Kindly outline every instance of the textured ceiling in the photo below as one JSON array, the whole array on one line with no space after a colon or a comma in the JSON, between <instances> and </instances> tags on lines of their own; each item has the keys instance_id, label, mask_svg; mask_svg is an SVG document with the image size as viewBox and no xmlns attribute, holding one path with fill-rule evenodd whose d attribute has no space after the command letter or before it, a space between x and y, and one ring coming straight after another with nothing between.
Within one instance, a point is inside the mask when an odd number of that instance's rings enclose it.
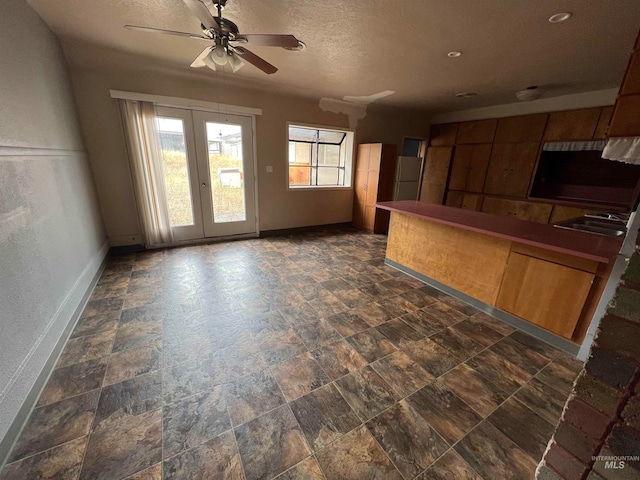
<instances>
[{"instance_id":1,"label":"textured ceiling","mask_svg":"<svg viewBox=\"0 0 640 480\"><path fill-rule=\"evenodd\" d=\"M393 2L377 0L360 1L338 0L230 0L223 15L237 23L242 33L291 33L306 42L307 50L299 53L264 47L249 47L281 70L269 77L248 64L235 75L246 81L280 90L288 89L314 96L341 98L346 95L368 95L387 89L397 93L378 101L382 104L445 111L516 102L514 92L530 85L544 87L546 97L617 87L620 83L640 22L639 0L397 0ZM61 39L71 65L88 62L82 54L83 45L97 45L139 56L141 62L153 62L184 71L204 46L202 41L126 31L122 25L133 24L199 33L199 23L181 0L28 0ZM562 11L574 12L570 20L560 24L550 24L547 17ZM477 92L476 98L459 99L454 96L457 92ZM447 51L462 50L464 55L455 59L447 58ZM203 70L200 75L213 77L214 72Z\"/></svg>"}]
</instances>

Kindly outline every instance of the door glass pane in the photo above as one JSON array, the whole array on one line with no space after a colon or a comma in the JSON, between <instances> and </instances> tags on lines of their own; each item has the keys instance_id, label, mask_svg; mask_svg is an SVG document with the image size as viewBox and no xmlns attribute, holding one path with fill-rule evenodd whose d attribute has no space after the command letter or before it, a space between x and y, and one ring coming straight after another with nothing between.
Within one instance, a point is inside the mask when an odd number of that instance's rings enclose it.
<instances>
[{"instance_id":1,"label":"door glass pane","mask_svg":"<svg viewBox=\"0 0 640 480\"><path fill-rule=\"evenodd\" d=\"M243 162L242 127L238 125L225 124L206 122L211 190L213 209L214 223L242 222L246 220L245 192Z\"/></svg>"},{"instance_id":2,"label":"door glass pane","mask_svg":"<svg viewBox=\"0 0 640 480\"><path fill-rule=\"evenodd\" d=\"M177 118L157 117L156 127L162 154L164 178L171 226L194 225L193 209L184 131L184 124L182 119Z\"/></svg>"}]
</instances>

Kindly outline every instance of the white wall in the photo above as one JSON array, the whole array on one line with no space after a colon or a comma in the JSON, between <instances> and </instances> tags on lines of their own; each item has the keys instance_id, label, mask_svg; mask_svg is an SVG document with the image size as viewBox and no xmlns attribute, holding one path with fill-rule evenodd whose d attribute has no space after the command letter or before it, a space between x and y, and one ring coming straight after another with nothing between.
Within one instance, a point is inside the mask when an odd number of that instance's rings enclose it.
<instances>
[{"instance_id":1,"label":"white wall","mask_svg":"<svg viewBox=\"0 0 640 480\"><path fill-rule=\"evenodd\" d=\"M128 163L116 101L109 96L110 89L207 101L262 109L263 114L256 119L260 231L345 222L351 222L353 190L305 190L291 191L287 189L287 122L348 128L347 116L321 111L318 98L263 90L241 84L233 75L227 74L222 84L218 82L219 76L213 71L195 72L186 66L182 69L163 68L154 61L90 45L65 46L71 62L71 74L83 130L91 159L106 230L112 245L140 244L140 231ZM365 119L361 120L356 131L356 143L388 141L400 145L403 135L427 137L429 129L429 115L425 113L383 109L373 106ZM266 166L273 166L273 173L266 173Z\"/></svg>"},{"instance_id":2,"label":"white wall","mask_svg":"<svg viewBox=\"0 0 640 480\"><path fill-rule=\"evenodd\" d=\"M72 317L91 278L97 272L105 250L105 236L94 190L94 185L75 110L66 64L56 37L24 0L3 0L0 21L0 440L2 441Z\"/></svg>"}]
</instances>

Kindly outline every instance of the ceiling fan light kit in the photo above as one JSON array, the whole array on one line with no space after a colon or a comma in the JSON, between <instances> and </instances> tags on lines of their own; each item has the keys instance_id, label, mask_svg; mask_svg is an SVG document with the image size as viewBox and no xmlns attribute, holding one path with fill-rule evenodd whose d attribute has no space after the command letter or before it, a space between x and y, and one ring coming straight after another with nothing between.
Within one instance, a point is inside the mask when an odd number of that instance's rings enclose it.
<instances>
[{"instance_id":1,"label":"ceiling fan light kit","mask_svg":"<svg viewBox=\"0 0 640 480\"><path fill-rule=\"evenodd\" d=\"M201 25L203 35L154 28L129 25L125 25L126 29L151 33L159 33L214 42L214 46L208 47L192 62L191 67L196 68L206 66L214 70L219 66L230 65L235 74L247 61L265 73L270 74L277 72L277 68L246 48L232 45L234 43L260 46L279 47L291 51L303 51L307 46L293 35L263 34L240 34L237 25L233 22L222 17L222 11L228 0L211 0L217 11L217 16L213 16L202 0L183 0L186 5L198 19Z\"/></svg>"}]
</instances>

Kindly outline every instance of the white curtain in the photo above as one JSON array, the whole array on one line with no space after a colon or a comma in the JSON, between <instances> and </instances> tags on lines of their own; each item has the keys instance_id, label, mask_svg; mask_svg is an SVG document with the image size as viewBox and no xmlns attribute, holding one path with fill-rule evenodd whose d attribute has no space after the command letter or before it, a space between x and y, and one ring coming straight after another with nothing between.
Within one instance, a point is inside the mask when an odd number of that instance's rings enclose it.
<instances>
[{"instance_id":1,"label":"white curtain","mask_svg":"<svg viewBox=\"0 0 640 480\"><path fill-rule=\"evenodd\" d=\"M119 100L133 178L134 186L143 233L145 246L151 247L169 244L173 243L173 236L170 225L163 171L161 151L155 129L156 113L154 103L126 100Z\"/></svg>"},{"instance_id":2,"label":"white curtain","mask_svg":"<svg viewBox=\"0 0 640 480\"><path fill-rule=\"evenodd\" d=\"M609 139L603 153L603 158L631 164L640 164L640 137L622 137L618 138L613 138Z\"/></svg>"}]
</instances>

